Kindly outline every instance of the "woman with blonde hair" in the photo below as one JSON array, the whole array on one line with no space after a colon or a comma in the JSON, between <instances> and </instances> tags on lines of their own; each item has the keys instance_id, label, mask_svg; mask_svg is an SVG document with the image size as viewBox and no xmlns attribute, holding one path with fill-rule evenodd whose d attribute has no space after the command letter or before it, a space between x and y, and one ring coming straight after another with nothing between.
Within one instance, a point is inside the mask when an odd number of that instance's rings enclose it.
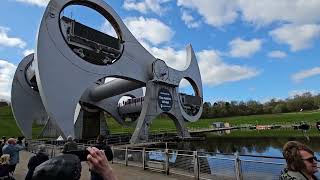
<instances>
[{"instance_id":1,"label":"woman with blonde hair","mask_svg":"<svg viewBox=\"0 0 320 180\"><path fill-rule=\"evenodd\" d=\"M8 154L3 154L0 158L0 177L9 177L9 167L10 155Z\"/></svg>"}]
</instances>

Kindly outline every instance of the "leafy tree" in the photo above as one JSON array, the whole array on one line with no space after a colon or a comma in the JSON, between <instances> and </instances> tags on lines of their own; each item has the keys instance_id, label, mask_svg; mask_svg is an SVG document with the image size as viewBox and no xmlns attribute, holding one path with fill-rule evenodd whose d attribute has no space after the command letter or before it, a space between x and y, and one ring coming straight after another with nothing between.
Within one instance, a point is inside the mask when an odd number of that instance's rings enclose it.
<instances>
[{"instance_id":1,"label":"leafy tree","mask_svg":"<svg viewBox=\"0 0 320 180\"><path fill-rule=\"evenodd\" d=\"M272 112L275 113L283 113L288 112L288 110L287 106L285 102L281 103L278 104L274 107Z\"/></svg>"}]
</instances>

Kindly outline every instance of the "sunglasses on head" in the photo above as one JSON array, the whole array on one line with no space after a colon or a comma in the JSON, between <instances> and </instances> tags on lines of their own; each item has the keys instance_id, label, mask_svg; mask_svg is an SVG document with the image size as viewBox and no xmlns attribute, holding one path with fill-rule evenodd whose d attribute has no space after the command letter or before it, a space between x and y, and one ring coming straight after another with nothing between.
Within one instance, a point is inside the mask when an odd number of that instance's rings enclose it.
<instances>
[{"instance_id":1,"label":"sunglasses on head","mask_svg":"<svg viewBox=\"0 0 320 180\"><path fill-rule=\"evenodd\" d=\"M315 162L313 161L317 162L318 160L316 156L312 156L314 157L305 158L307 159L303 159L301 160L305 160L311 163Z\"/></svg>"}]
</instances>

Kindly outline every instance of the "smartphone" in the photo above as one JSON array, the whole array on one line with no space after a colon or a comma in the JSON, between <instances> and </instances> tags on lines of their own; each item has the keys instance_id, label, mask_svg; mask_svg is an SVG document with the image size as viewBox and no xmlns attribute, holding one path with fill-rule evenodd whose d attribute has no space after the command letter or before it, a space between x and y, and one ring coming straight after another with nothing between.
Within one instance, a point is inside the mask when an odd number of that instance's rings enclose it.
<instances>
[{"instance_id":1,"label":"smartphone","mask_svg":"<svg viewBox=\"0 0 320 180\"><path fill-rule=\"evenodd\" d=\"M87 156L89 153L89 151L87 150L76 150L72 151L62 152L65 154L73 154L77 156L79 156L77 157L81 160L79 161L87 161Z\"/></svg>"}]
</instances>

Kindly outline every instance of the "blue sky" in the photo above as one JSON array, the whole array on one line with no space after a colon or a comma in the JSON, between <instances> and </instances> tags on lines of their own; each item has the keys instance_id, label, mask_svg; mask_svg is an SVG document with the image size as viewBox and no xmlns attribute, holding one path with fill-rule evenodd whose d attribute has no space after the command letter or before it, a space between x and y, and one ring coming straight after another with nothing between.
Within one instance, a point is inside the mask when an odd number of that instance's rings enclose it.
<instances>
[{"instance_id":1,"label":"blue sky","mask_svg":"<svg viewBox=\"0 0 320 180\"><path fill-rule=\"evenodd\" d=\"M185 48L187 44L191 43L197 55L204 88L204 100L211 102L222 100L228 101L233 100L256 100L264 102L273 98L285 98L308 91L314 94L320 93L319 87L320 75L320 62L319 58L320 50L320 0L223 0L105 0L108 4L112 6L124 21L130 30L144 46L148 50L156 57L165 60L169 66L179 69L184 66L186 53ZM25 55L32 52L35 47L37 30L48 0L1 0L0 5L0 99L10 99L10 91L13 74L17 65ZM110 33L110 27L100 15L86 8L71 7L65 10L65 15L70 16L106 33Z\"/></svg>"}]
</instances>

